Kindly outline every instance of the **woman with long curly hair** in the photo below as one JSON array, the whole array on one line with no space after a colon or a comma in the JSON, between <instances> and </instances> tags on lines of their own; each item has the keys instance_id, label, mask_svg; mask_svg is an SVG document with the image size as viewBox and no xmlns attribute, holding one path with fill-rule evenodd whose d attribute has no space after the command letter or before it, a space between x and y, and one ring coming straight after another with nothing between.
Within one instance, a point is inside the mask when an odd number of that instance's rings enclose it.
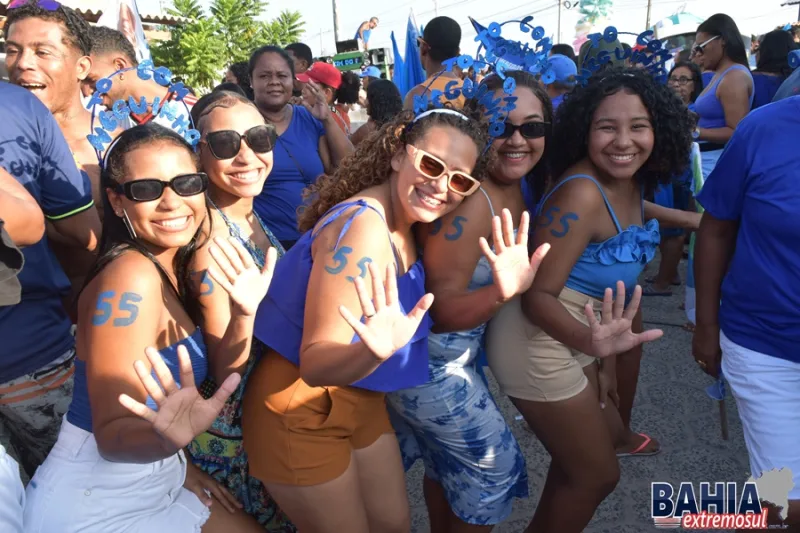
<instances>
[{"instance_id":1,"label":"woman with long curly hair","mask_svg":"<svg viewBox=\"0 0 800 533\"><path fill-rule=\"evenodd\" d=\"M639 69L610 69L590 79L586 87L578 87L559 108L555 120L553 170L558 180L540 204L531 246L551 245L529 290L521 297L521 306L504 306L489 326L487 349L495 377L552 456L545 487L528 532L569 533L583 532L598 505L614 490L620 473L614 446L627 437L617 407L615 355L662 336L660 330L633 333L641 293L637 280L647 262L654 256L659 240L657 221L645 222L644 194L680 171L687 161L691 142L688 110L666 87L655 82L650 74ZM612 310L617 322L606 335L600 335L592 310ZM626 294L633 296L625 310ZM612 305L612 288L616 287L616 298Z\"/></svg>"},{"instance_id":2,"label":"woman with long curly hair","mask_svg":"<svg viewBox=\"0 0 800 533\"><path fill-rule=\"evenodd\" d=\"M408 533L410 522L402 460L384 400L385 393L422 384L428 380L427 336L432 323L426 313L434 298L425 292L425 276L412 226L440 219L479 189L487 164L488 125L479 112L471 116L452 109L434 109L417 116L405 111L360 145L353 156L344 160L334 176L323 177L311 191L312 202L300 215L301 238L279 263L276 282L259 309L255 336L270 348L251 375L245 395L243 435L252 474L264 482L268 490L300 530L318 533Z\"/></svg>"},{"instance_id":3,"label":"woman with long curly hair","mask_svg":"<svg viewBox=\"0 0 800 533\"><path fill-rule=\"evenodd\" d=\"M378 130L387 122L391 120L401 112L403 107L402 99L398 88L392 81L379 79L371 82L366 90L367 100L366 110L368 117L368 121L356 130L350 137L351 142L355 147L370 134Z\"/></svg>"}]
</instances>

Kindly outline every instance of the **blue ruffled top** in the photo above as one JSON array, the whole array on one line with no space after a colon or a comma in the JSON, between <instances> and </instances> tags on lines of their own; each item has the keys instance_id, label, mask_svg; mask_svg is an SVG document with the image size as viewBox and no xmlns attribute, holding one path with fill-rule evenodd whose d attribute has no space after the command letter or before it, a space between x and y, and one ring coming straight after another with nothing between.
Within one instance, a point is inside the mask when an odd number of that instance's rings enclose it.
<instances>
[{"instance_id":1,"label":"blue ruffled top","mask_svg":"<svg viewBox=\"0 0 800 533\"><path fill-rule=\"evenodd\" d=\"M623 230L608 199L599 183L593 177L586 175L574 175L566 178L556 185L539 206L539 213L551 194L570 180L581 178L590 180L598 187L618 232L616 235L600 243L590 243L583 252L573 267L565 286L576 291L598 299L602 299L606 288L615 289L617 281L622 280L625 284L627 296L629 299L646 264L653 259L660 241L660 237L658 221L654 219L647 222L643 226L631 225ZM644 203L642 198L642 220L644 220Z\"/></svg>"}]
</instances>

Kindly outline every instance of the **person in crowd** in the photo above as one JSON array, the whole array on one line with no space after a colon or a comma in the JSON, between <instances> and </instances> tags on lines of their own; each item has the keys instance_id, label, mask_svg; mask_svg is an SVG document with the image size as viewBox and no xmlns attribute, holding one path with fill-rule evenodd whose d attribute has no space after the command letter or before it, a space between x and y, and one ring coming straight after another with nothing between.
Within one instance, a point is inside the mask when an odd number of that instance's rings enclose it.
<instances>
[{"instance_id":1,"label":"person in crowd","mask_svg":"<svg viewBox=\"0 0 800 533\"><path fill-rule=\"evenodd\" d=\"M789 53L798 48L790 33L783 30L774 30L764 35L760 43L756 69L752 72L754 91L752 109L758 108L771 102L781 85L792 72L788 59Z\"/></svg>"},{"instance_id":2,"label":"person in crowd","mask_svg":"<svg viewBox=\"0 0 800 533\"><path fill-rule=\"evenodd\" d=\"M255 311L270 283L275 254L263 269L255 265L241 244L232 239L215 238L211 253L215 260L207 274L229 296L232 318L222 341L207 348L198 322L202 304L193 285L189 267L202 238L207 215L205 195L209 177L200 172L196 153L178 133L154 123L131 128L117 138L101 175L106 194L102 244L99 257L80 295L74 394L55 447L33 477L26 493L25 524L32 530L52 533L125 531L258 532L259 525L236 508L232 513L213 503L202 489L191 493L193 481L182 450L198 432L206 430L240 379L228 363L239 361L252 335ZM212 399L204 401L194 383L201 383L209 372L222 386ZM141 421L134 406L145 402L159 413ZM165 378L169 375L184 386L179 393ZM152 371L165 387L149 387ZM134 487L140 487L134 499L129 496ZM139 360L146 352L149 365Z\"/></svg>"},{"instance_id":3,"label":"person in crowd","mask_svg":"<svg viewBox=\"0 0 800 533\"><path fill-rule=\"evenodd\" d=\"M554 44L549 53L550 58L554 55L560 55L565 56L572 60L577 66L577 57L573 46L565 43Z\"/></svg>"},{"instance_id":4,"label":"person in crowd","mask_svg":"<svg viewBox=\"0 0 800 533\"><path fill-rule=\"evenodd\" d=\"M660 228L661 241L659 245L661 256L657 274L647 279L642 293L646 296L672 296L672 286L679 286L681 281L678 271L678 267L683 254L686 230L679 228ZM675 176L670 184L659 185L654 194L655 203L672 209L689 210L691 206L694 160L690 157L690 166L679 176ZM679 62L674 65L668 74L668 85L691 110L695 101L703 89L700 68L692 62Z\"/></svg>"},{"instance_id":5,"label":"person in crowd","mask_svg":"<svg viewBox=\"0 0 800 533\"><path fill-rule=\"evenodd\" d=\"M247 98L247 96L245 92L239 84L229 82L225 82L216 86L211 92L220 92L225 91L230 92L234 92L238 94ZM192 116L196 116L193 105ZM196 120L192 120L196 123Z\"/></svg>"},{"instance_id":6,"label":"person in crowd","mask_svg":"<svg viewBox=\"0 0 800 533\"><path fill-rule=\"evenodd\" d=\"M397 86L389 80L378 80L370 84L367 90L367 109L368 121L356 130L352 135L350 139L353 145L357 146L369 136L395 117L402 111L403 103Z\"/></svg>"},{"instance_id":7,"label":"person in crowd","mask_svg":"<svg viewBox=\"0 0 800 533\"><path fill-rule=\"evenodd\" d=\"M418 39L418 44L421 61L427 77L426 81L412 88L407 94L404 101L404 108L411 111L414 107L414 95L430 95L431 91L436 90L444 92L446 85L454 80L461 82L459 75L454 71L445 71L443 62L460 54L461 27L454 19L444 16L434 18L425 25L422 37ZM458 99L447 100L446 104L457 108L464 105L465 98L461 95Z\"/></svg>"},{"instance_id":8,"label":"person in crowd","mask_svg":"<svg viewBox=\"0 0 800 533\"><path fill-rule=\"evenodd\" d=\"M490 531L511 514L514 497L528 496L527 473L523 454L481 374L478 359L486 324L504 303L528 289L547 246L530 257L527 244L529 219L519 182L524 179L531 180L541 190L547 177L546 144L552 125L552 109L549 98L532 74L520 71L505 73L516 81L516 108L508 114L504 132L491 143L496 158L479 190L431 226L420 226L417 239L424 244L423 258L427 288L435 297L431 311L436 333L427 338L430 355L428 383L391 393L386 397L407 470L418 458L425 462L424 492L432 531ZM483 82L496 98L504 97L503 79L493 74ZM477 102L467 103L472 109L481 107Z\"/></svg>"},{"instance_id":9,"label":"person in crowd","mask_svg":"<svg viewBox=\"0 0 800 533\"><path fill-rule=\"evenodd\" d=\"M253 92L250 75L248 61L243 61L231 64L226 72L224 82L233 83L239 86L246 96L251 100L253 100Z\"/></svg>"},{"instance_id":10,"label":"person in crowd","mask_svg":"<svg viewBox=\"0 0 800 533\"><path fill-rule=\"evenodd\" d=\"M774 102L793 96L800 94L800 68L798 68L782 83L772 100Z\"/></svg>"},{"instance_id":11,"label":"person in crowd","mask_svg":"<svg viewBox=\"0 0 800 533\"><path fill-rule=\"evenodd\" d=\"M358 75L361 78L363 90L367 90L370 83L377 81L383 78L381 71L378 67L372 65L366 68Z\"/></svg>"},{"instance_id":12,"label":"person in crowd","mask_svg":"<svg viewBox=\"0 0 800 533\"><path fill-rule=\"evenodd\" d=\"M103 97L103 104L110 109L117 100L128 102L130 97L137 102L144 96L148 106L148 112L141 114L131 113L126 127L143 124L153 121L170 128L175 119L159 113L154 117L152 111L152 105L156 97L163 101L173 102L178 98L178 94L161 85L153 78L141 80L136 71L138 62L134 48L121 32L102 26L92 26L91 31L91 69L83 84L83 91L85 96L91 95L96 89L97 82L104 78L111 78L112 86ZM174 106L175 114L188 122L190 116L191 108L197 100L195 96L187 94Z\"/></svg>"},{"instance_id":13,"label":"person in crowd","mask_svg":"<svg viewBox=\"0 0 800 533\"><path fill-rule=\"evenodd\" d=\"M207 201L211 209L211 235L216 238L233 237L244 247L258 266L263 269L269 249L274 248L280 258L283 254L283 247L254 210L252 201L260 192L272 169L276 134L273 126L267 124L253 103L242 94L231 92L214 92L201 98L193 108L193 119L201 134L199 153L202 170L210 177ZM209 431L195 438L187 449L194 464L213 478L212 489L221 487L268 531L283 532L293 528L266 492L260 482L250 476L247 457L242 446L241 401L248 376L264 346L255 340L251 348L241 351L239 360L211 361L212 366L224 365L243 376L240 384ZM198 251L191 269L200 285L202 325L206 344L211 351L222 341L233 318L226 291L217 289L210 277L203 274L213 262L212 247L202 246ZM202 385L207 395L216 388L212 378Z\"/></svg>"},{"instance_id":14,"label":"person in crowd","mask_svg":"<svg viewBox=\"0 0 800 533\"><path fill-rule=\"evenodd\" d=\"M372 31L378 26L379 20L377 17L373 17L368 21L362 22L359 27L355 35L354 39L360 42L361 48L365 51L369 51L369 41Z\"/></svg>"},{"instance_id":15,"label":"person in crowd","mask_svg":"<svg viewBox=\"0 0 800 533\"><path fill-rule=\"evenodd\" d=\"M296 75L296 79L305 85L310 81L315 82L321 90L325 101L328 106L333 118L342 131L349 137L350 129L349 106L358 102L358 94L361 84L358 75L352 72L343 73L330 63L322 62L316 62L306 72ZM309 102L312 106L314 102Z\"/></svg>"},{"instance_id":16,"label":"person in crowd","mask_svg":"<svg viewBox=\"0 0 800 533\"><path fill-rule=\"evenodd\" d=\"M557 110L559 106L563 101L567 94L574 89L576 83L577 67L573 59L563 55L555 54L551 54L549 58L550 66L555 76L555 80L545 86L548 95L551 99L553 110Z\"/></svg>"},{"instance_id":17,"label":"person in crowd","mask_svg":"<svg viewBox=\"0 0 800 533\"><path fill-rule=\"evenodd\" d=\"M3 340L3 354L0 358L0 420L5 427L18 460L29 477L44 459L56 439L60 419L67 409L72 390L74 338L71 332L72 323L62 303L69 296L70 283L57 261L46 236L23 250L26 266L18 276L24 295L20 303L0 308L0 336ZM73 248L94 252L101 232L100 221L94 206L89 178L78 170L67 143L50 111L29 90L10 84L0 84L0 122L3 126L0 136L3 154L0 166L22 184L35 199L50 224Z\"/></svg>"},{"instance_id":18,"label":"person in crowd","mask_svg":"<svg viewBox=\"0 0 800 533\"><path fill-rule=\"evenodd\" d=\"M794 488L789 489L786 525L797 529L800 520L800 411L797 407L800 393L800 283L796 267L799 260L797 243L800 236L800 189L795 185L800 171L800 154L795 143L800 129L800 97L791 97L754 111L740 123L697 199L705 210L697 237L696 258L697 326L692 343L693 355L699 367L713 377L724 376L735 398L749 456L751 473L756 478L771 470L787 469L792 472ZM772 508L770 523L780 523L777 509Z\"/></svg>"},{"instance_id":19,"label":"person in crowd","mask_svg":"<svg viewBox=\"0 0 800 533\"><path fill-rule=\"evenodd\" d=\"M89 58L91 43L89 39L90 27L75 11L65 6L60 6L53 10L46 9L35 1L9 10L4 29L6 44L6 63L11 83L24 87L37 96L53 114L71 150L79 169L88 174L92 187L92 195L102 220L101 206L100 173L98 158L94 149L87 139L87 133L92 131L91 113L83 106L81 98L81 81L88 75L91 65ZM60 236L51 225L49 235L51 248L71 283L73 294L68 299L71 303L95 259L94 254L84 250L77 250L68 239Z\"/></svg>"},{"instance_id":20,"label":"person in crowd","mask_svg":"<svg viewBox=\"0 0 800 533\"><path fill-rule=\"evenodd\" d=\"M255 200L256 212L279 239L287 251L300 236L297 223L297 210L303 203L302 190L316 182L317 178L323 174L332 174L339 163L353 151L353 147L342 130L338 126L326 102L321 88L313 80L305 84L304 92L314 103L313 107L304 98L304 105L290 105L295 76L293 61L283 49L272 46L264 46L253 52L250 61L251 76L254 85L255 103L267 122L275 126L278 136L273 154L274 164L270 177L266 182L263 191Z\"/></svg>"},{"instance_id":21,"label":"person in crowd","mask_svg":"<svg viewBox=\"0 0 800 533\"><path fill-rule=\"evenodd\" d=\"M745 117L752 107L754 95L753 82L748 63L744 42L737 26L733 19L725 14L717 14L710 17L699 26L695 37L696 43L693 49L693 59L704 72L714 72L713 77L696 100L694 109L699 118L695 135L700 144L704 177L708 177L723 149L741 119Z\"/></svg>"},{"instance_id":22,"label":"person in crowd","mask_svg":"<svg viewBox=\"0 0 800 533\"><path fill-rule=\"evenodd\" d=\"M641 355L631 350L662 335L658 329L642 332L641 317L637 312L642 290L636 283L645 265L654 255L659 239L657 222L646 220L644 194L685 167L691 143L689 113L668 88L657 83L645 70L627 68L608 70L591 78L585 87L578 87L559 109L554 126L554 145L559 148L553 159L553 175L560 178L540 204L533 235L533 248L549 242L550 248L531 286L516 304L503 306L489 326L486 349L493 374L552 457L542 496L527 532L583 532L599 504L612 492L619 478L618 456L651 455L659 450L654 440L642 434L636 440L620 410L631 410ZM604 338L596 336L597 324L592 310L611 310L613 287L617 287L613 315L618 320L614 333ZM623 374L616 369L616 357L632 359ZM626 310L626 294L633 295Z\"/></svg>"},{"instance_id":23,"label":"person in crowd","mask_svg":"<svg viewBox=\"0 0 800 533\"><path fill-rule=\"evenodd\" d=\"M285 49L293 61L295 71L295 75L299 74L303 74L310 69L313 63L313 54L309 46L303 43L298 42L286 45Z\"/></svg>"},{"instance_id":24,"label":"person in crowd","mask_svg":"<svg viewBox=\"0 0 800 533\"><path fill-rule=\"evenodd\" d=\"M412 228L416 223L430 223L447 214L478 189L487 163L488 122L478 114L467 115L452 109L433 109L416 116L406 111L359 145L354 155L344 160L334 176L324 177L309 193L315 199L302 213L299 223L303 236L278 264L275 283L259 309L255 336L270 348L250 377L245 394L243 433L251 469L301 531L369 533L409 532L410 521L402 459L385 404L385 393L419 385L428 380L427 336L432 323L426 313L434 298L425 291L425 274Z\"/></svg>"}]
</instances>

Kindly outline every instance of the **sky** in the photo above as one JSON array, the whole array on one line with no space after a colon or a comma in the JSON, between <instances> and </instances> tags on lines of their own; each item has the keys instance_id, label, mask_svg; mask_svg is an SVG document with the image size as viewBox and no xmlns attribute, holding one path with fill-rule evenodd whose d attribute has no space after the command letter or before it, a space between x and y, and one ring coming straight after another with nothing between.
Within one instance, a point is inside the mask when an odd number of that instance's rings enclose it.
<instances>
[{"instance_id":1,"label":"sky","mask_svg":"<svg viewBox=\"0 0 800 533\"><path fill-rule=\"evenodd\" d=\"M490 22L503 22L533 15L533 24L542 26L555 41L558 30L559 0L506 0L501 3L488 0L397 0L390 2L375 3L376 7L365 9L363 0L292 0L290 9L302 12L306 32L301 40L310 46L315 56L335 54L333 14L333 1L337 2L339 17L339 40L352 39L360 23L374 16L379 18L380 24L372 33L370 48L391 48L390 34L393 30L400 50L404 51L405 35L409 13L413 11L418 27L437 15L446 15L458 21L462 27L462 52L473 54L478 46L474 41L475 33L468 19L469 15L487 27ZM685 11L703 18L722 11L734 18L741 32L746 35L764 33L788 22L798 20L798 6L780 7L787 0L758 0L756 9L754 0L652 0L651 24L677 12ZM647 0L615 0L610 22L620 31L638 33L646 30ZM575 38L575 25L579 17L577 9L561 8L560 42L571 43ZM160 4L170 4L171 0L137 0L140 13L158 12ZM288 7L284 0L273 0L268 7L265 18L272 18ZM199 0L206 8L212 0Z\"/></svg>"}]
</instances>

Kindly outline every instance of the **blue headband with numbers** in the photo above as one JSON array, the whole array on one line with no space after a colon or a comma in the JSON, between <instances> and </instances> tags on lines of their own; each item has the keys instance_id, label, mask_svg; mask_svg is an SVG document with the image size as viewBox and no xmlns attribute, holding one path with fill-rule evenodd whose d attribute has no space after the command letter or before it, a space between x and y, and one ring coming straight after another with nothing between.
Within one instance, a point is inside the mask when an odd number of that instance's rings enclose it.
<instances>
[{"instance_id":1,"label":"blue headband with numbers","mask_svg":"<svg viewBox=\"0 0 800 533\"><path fill-rule=\"evenodd\" d=\"M653 30L647 30L639 34L628 32L619 32L614 26L609 26L601 33L588 34L589 49L598 49L602 40L608 43L619 43L618 35L627 35L636 36L636 46L645 48L641 50L635 50L618 45L612 50L602 50L592 57L585 60L576 78L577 82L585 85L590 77L604 66L613 60L622 61L629 60L631 64L640 66L651 73L656 80L662 83L666 83L668 75L667 64L673 57L673 53L664 47L664 42L655 38Z\"/></svg>"}]
</instances>

